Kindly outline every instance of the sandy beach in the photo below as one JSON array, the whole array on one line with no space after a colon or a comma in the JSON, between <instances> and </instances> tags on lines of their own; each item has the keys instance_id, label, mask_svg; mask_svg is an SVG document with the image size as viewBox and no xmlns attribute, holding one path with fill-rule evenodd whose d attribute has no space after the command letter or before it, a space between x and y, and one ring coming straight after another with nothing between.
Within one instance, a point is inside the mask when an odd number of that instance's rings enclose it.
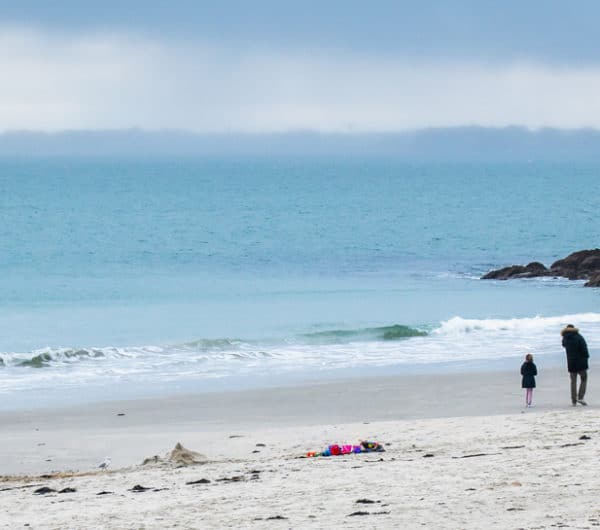
<instances>
[{"instance_id":1,"label":"sandy beach","mask_svg":"<svg viewBox=\"0 0 600 530\"><path fill-rule=\"evenodd\" d=\"M600 525L600 513L596 500L600 485L598 469L600 410L594 406L571 408L568 398L568 381L564 371L544 371L535 397L537 408L522 410L519 378L509 373L427 375L352 380L286 388L172 397L168 399L102 403L82 408L4 412L0 417L4 432L0 444L2 510L0 516L3 528L157 528L336 527L535 528L558 527L589 528ZM387 451L325 458L302 458L308 450L320 451L332 443L353 443L367 439L382 442ZM164 456L178 443L205 455L208 463L181 467L165 461L141 465L145 457ZM97 469L106 456L112 459L107 471ZM42 495L34 492L43 487L55 490Z\"/></svg>"},{"instance_id":2,"label":"sandy beach","mask_svg":"<svg viewBox=\"0 0 600 530\"><path fill-rule=\"evenodd\" d=\"M455 2L427 1L329 2L109 0L103 2L28 0L0 3L0 198L0 530L335 529L341 528L479 530L600 529L600 380L594 367L600 341L600 69L599 2ZM568 371L584 380L577 393Z\"/></svg>"}]
</instances>

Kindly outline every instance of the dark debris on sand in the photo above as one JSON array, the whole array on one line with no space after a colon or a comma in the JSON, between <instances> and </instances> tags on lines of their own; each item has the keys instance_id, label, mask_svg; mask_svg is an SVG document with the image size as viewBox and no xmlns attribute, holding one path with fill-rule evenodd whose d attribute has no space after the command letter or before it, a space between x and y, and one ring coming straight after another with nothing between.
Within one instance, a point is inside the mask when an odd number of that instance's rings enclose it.
<instances>
[{"instance_id":1,"label":"dark debris on sand","mask_svg":"<svg viewBox=\"0 0 600 530\"><path fill-rule=\"evenodd\" d=\"M201 479L200 479L193 481L186 482L186 485L205 484L207 484L211 482L209 479L203 478Z\"/></svg>"},{"instance_id":2,"label":"dark debris on sand","mask_svg":"<svg viewBox=\"0 0 600 530\"><path fill-rule=\"evenodd\" d=\"M387 515L391 513L388 511L368 512L366 511L357 511L348 515L347 517L357 516L378 515Z\"/></svg>"},{"instance_id":3,"label":"dark debris on sand","mask_svg":"<svg viewBox=\"0 0 600 530\"><path fill-rule=\"evenodd\" d=\"M150 487L145 487L141 485L138 484L134 486L128 491L137 492L145 492L154 488Z\"/></svg>"},{"instance_id":4,"label":"dark debris on sand","mask_svg":"<svg viewBox=\"0 0 600 530\"><path fill-rule=\"evenodd\" d=\"M39 488L34 491L33 494L38 495L43 495L56 492L56 490L45 486L40 488Z\"/></svg>"},{"instance_id":5,"label":"dark debris on sand","mask_svg":"<svg viewBox=\"0 0 600 530\"><path fill-rule=\"evenodd\" d=\"M233 477L228 477L220 478L215 481L220 482L226 482L228 483L233 482L237 482L244 481L244 477L242 476L231 476Z\"/></svg>"}]
</instances>

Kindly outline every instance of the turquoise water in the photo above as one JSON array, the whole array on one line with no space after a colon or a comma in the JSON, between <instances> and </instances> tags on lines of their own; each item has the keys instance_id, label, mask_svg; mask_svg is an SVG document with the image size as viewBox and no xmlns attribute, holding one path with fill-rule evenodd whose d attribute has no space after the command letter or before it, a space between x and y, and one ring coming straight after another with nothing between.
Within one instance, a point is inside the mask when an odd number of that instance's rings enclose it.
<instances>
[{"instance_id":1,"label":"turquoise water","mask_svg":"<svg viewBox=\"0 0 600 530\"><path fill-rule=\"evenodd\" d=\"M372 369L430 369L454 363L516 362L526 349L554 358L561 353L557 332L568 319L582 326L593 349L600 338L600 292L565 280L481 282L478 275L494 267L537 260L547 264L575 250L598 247L600 164L413 164L391 160L359 159L108 160L40 159L0 161L0 359L0 391L5 403L34 402L42 394L98 398L250 384L277 384L299 377L314 377Z\"/></svg>"}]
</instances>

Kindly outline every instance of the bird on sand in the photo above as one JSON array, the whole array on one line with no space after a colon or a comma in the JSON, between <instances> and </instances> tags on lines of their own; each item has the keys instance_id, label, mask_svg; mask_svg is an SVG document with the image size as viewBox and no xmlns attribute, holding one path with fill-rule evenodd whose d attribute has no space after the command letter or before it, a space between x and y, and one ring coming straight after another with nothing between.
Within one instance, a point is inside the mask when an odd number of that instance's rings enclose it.
<instances>
[{"instance_id":1,"label":"bird on sand","mask_svg":"<svg viewBox=\"0 0 600 530\"><path fill-rule=\"evenodd\" d=\"M110 457L106 457L102 463L98 466L100 469L105 470L109 467L111 463L111 459Z\"/></svg>"}]
</instances>

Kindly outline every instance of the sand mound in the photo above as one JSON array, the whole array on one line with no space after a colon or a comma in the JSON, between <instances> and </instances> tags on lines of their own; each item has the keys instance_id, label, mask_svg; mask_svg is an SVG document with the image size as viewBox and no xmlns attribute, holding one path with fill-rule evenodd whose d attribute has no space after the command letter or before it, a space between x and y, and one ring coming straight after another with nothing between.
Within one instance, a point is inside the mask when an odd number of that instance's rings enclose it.
<instances>
[{"instance_id":1,"label":"sand mound","mask_svg":"<svg viewBox=\"0 0 600 530\"><path fill-rule=\"evenodd\" d=\"M177 443L172 451L169 452L164 458L157 455L152 456L144 459L142 463L143 466L155 464L163 465L168 464L172 465L176 467L180 467L203 464L207 463L208 461L207 457L200 453L185 448L181 443Z\"/></svg>"},{"instance_id":2,"label":"sand mound","mask_svg":"<svg viewBox=\"0 0 600 530\"><path fill-rule=\"evenodd\" d=\"M169 456L169 460L173 463L177 465L187 466L190 465L204 464L208 462L208 460L206 456L202 454L185 448L178 442L175 447L171 452Z\"/></svg>"}]
</instances>

